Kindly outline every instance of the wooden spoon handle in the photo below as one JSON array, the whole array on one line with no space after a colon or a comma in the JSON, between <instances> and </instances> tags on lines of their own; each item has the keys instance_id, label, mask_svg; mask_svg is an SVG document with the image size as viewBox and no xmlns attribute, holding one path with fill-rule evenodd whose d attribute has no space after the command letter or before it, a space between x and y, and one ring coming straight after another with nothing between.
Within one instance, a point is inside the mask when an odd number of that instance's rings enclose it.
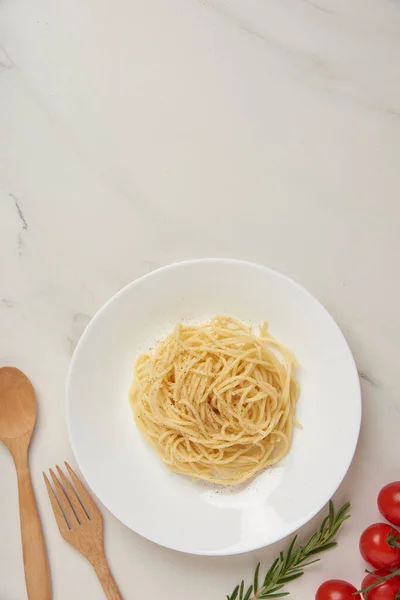
<instances>
[{"instance_id":1,"label":"wooden spoon handle","mask_svg":"<svg viewBox=\"0 0 400 600\"><path fill-rule=\"evenodd\" d=\"M92 563L106 596L107 600L123 600L115 581L108 566L107 560L104 555L97 561Z\"/></svg>"},{"instance_id":2,"label":"wooden spoon handle","mask_svg":"<svg viewBox=\"0 0 400 600\"><path fill-rule=\"evenodd\" d=\"M21 532L25 577L28 599L31 600L51 600L52 596L51 589L50 574L43 534L39 515L29 473L28 462L27 449L23 449L21 452L13 453L17 471Z\"/></svg>"}]
</instances>

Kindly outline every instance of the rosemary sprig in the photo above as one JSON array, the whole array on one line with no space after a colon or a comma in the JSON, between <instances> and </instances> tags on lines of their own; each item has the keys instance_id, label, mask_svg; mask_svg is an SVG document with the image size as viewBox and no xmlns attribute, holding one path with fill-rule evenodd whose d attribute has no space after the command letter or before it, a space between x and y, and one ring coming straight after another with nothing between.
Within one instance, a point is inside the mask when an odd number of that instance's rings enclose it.
<instances>
[{"instance_id":1,"label":"rosemary sprig","mask_svg":"<svg viewBox=\"0 0 400 600\"><path fill-rule=\"evenodd\" d=\"M294 537L286 552L281 552L264 577L263 581L259 585L259 577L260 563L256 566L253 582L246 590L244 580L236 586L231 595L227 595L227 600L255 600L279 598L289 595L289 592L283 591L284 585L302 576L304 572L304 568L321 560L313 557L334 547L337 543L334 538L343 524L349 517L348 511L350 503L344 504L336 514L332 500L329 505L329 513L324 519L319 529L306 543L295 548L298 536Z\"/></svg>"}]
</instances>

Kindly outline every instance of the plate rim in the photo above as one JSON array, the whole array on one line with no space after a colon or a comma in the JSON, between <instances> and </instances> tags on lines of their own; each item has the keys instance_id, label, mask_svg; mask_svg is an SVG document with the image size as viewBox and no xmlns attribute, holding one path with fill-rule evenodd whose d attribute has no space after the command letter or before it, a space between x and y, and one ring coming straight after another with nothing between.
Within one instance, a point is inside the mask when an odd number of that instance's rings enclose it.
<instances>
[{"instance_id":1,"label":"plate rim","mask_svg":"<svg viewBox=\"0 0 400 600\"><path fill-rule=\"evenodd\" d=\"M85 328L75 348L68 367L65 386L65 408L68 437L73 454L79 469L91 491L95 496L113 516L131 531L145 539L162 547L186 554L206 556L225 556L241 554L254 551L269 546L282 540L298 531L319 513L327 504L329 500L318 505L301 520L300 524L284 534L270 540L265 544L256 543L243 549L203 550L185 550L159 541L135 530L113 509L100 498L92 486L83 468L73 439L70 409L70 389L73 369L81 348L90 330L103 313L117 298L128 290L155 276L162 271L168 271L184 266L201 263L214 263L239 264L269 273L289 283L301 291L320 307L333 326L337 329L347 350L356 376L357 390L357 395L354 399L357 403L358 410L357 419L357 428L347 463L340 479L333 484L330 499L334 495L347 475L355 454L359 440L362 421L362 404L361 385L356 362L348 342L337 322L320 300L299 283L281 272L264 265L243 259L225 258L206 258L187 259L166 264L134 279L125 285L110 297L94 314Z\"/></svg>"}]
</instances>

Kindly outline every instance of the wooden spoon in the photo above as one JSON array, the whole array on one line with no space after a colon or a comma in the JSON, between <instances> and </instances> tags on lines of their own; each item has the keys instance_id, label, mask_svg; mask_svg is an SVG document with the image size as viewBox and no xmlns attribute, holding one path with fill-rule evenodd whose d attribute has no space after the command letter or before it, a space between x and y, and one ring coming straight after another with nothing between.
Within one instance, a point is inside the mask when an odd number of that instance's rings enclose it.
<instances>
[{"instance_id":1,"label":"wooden spoon","mask_svg":"<svg viewBox=\"0 0 400 600\"><path fill-rule=\"evenodd\" d=\"M9 450L14 460L17 473L22 542L26 587L29 600L51 600L51 592L50 575L45 545L39 516L29 473L28 460L28 449L36 419L36 398L32 384L25 374L15 367L2 367L0 371L0 439Z\"/></svg>"}]
</instances>

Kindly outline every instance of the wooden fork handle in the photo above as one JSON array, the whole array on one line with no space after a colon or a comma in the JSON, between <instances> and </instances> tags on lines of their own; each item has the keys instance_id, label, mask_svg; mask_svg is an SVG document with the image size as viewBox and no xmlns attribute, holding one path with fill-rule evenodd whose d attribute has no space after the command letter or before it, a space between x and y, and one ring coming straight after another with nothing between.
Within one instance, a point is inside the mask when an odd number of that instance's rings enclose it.
<instances>
[{"instance_id":1,"label":"wooden fork handle","mask_svg":"<svg viewBox=\"0 0 400 600\"><path fill-rule=\"evenodd\" d=\"M13 452L14 459L17 471L22 544L26 586L29 600L51 600L52 596L51 589L49 565L48 563L42 528L28 468L28 463L27 448L20 451Z\"/></svg>"},{"instance_id":2,"label":"wooden fork handle","mask_svg":"<svg viewBox=\"0 0 400 600\"><path fill-rule=\"evenodd\" d=\"M108 600L123 600L118 588L109 568L105 556L104 556L93 565L94 568Z\"/></svg>"}]
</instances>

